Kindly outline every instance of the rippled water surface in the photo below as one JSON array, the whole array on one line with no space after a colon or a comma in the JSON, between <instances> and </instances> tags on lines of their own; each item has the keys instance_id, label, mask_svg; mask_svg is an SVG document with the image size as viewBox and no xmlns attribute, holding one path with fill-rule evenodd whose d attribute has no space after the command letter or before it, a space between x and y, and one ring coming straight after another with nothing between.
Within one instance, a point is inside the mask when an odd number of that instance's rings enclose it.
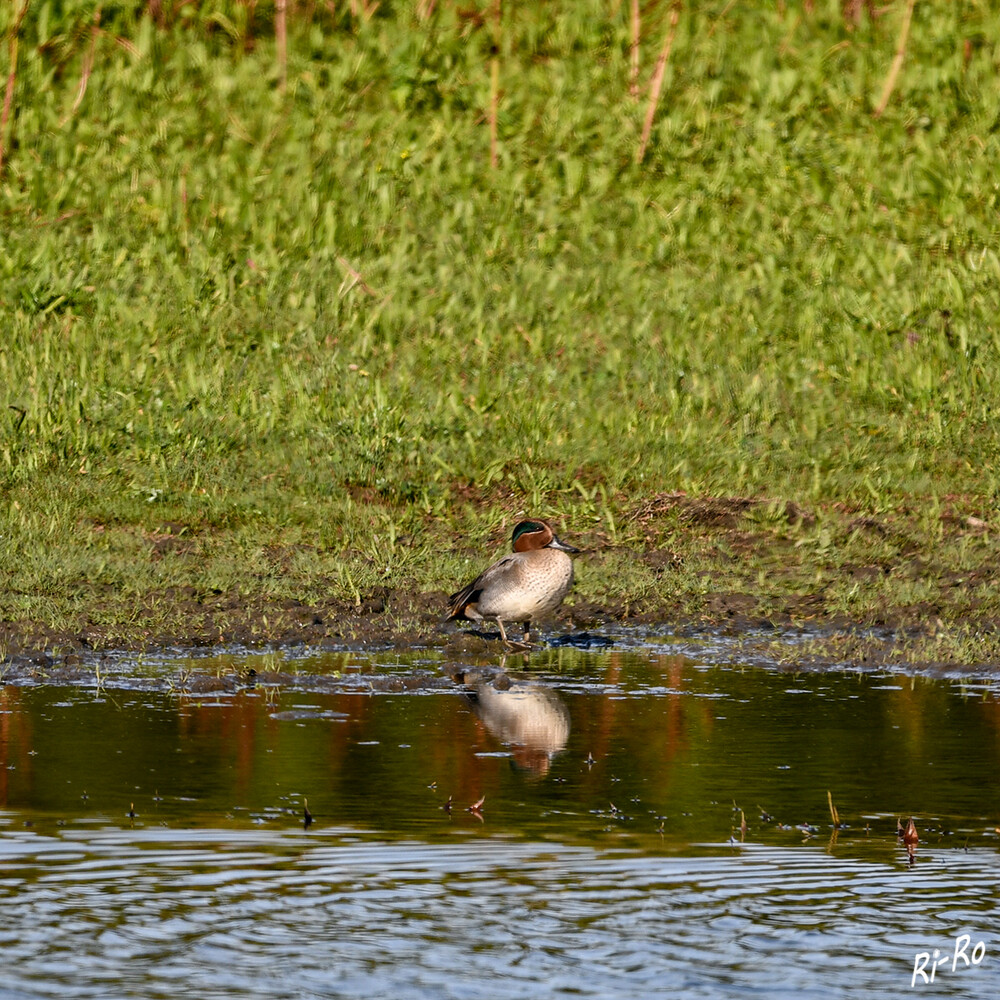
<instances>
[{"instance_id":1,"label":"rippled water surface","mask_svg":"<svg viewBox=\"0 0 1000 1000\"><path fill-rule=\"evenodd\" d=\"M51 674L0 691L0 997L543 997L928 996L993 997L1000 991L1000 745L1000 692L992 682L851 673L807 674L744 666L665 643L598 650L543 650L526 661L461 663L425 656L341 654L118 662L70 685ZM920 838L912 857L896 836L896 820L914 816Z\"/></svg>"}]
</instances>

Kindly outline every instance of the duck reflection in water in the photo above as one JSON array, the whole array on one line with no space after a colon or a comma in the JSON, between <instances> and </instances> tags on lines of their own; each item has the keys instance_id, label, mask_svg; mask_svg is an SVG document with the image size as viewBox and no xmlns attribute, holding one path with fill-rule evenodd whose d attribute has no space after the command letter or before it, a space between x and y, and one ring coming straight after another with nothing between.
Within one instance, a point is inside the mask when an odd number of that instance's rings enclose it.
<instances>
[{"instance_id":1,"label":"duck reflection in water","mask_svg":"<svg viewBox=\"0 0 1000 1000\"><path fill-rule=\"evenodd\" d=\"M492 736L511 749L514 763L538 778L548 773L553 758L566 748L570 731L570 718L568 710L556 691L541 683L512 680L507 674L501 673L491 679L470 679L467 695L476 713Z\"/></svg>"}]
</instances>

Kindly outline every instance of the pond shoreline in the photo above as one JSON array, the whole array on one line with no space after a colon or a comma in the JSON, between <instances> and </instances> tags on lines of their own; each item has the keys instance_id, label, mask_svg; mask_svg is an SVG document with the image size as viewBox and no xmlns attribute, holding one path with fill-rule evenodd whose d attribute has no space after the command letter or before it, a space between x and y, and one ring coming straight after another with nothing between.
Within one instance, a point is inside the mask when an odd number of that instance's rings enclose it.
<instances>
[{"instance_id":1,"label":"pond shoreline","mask_svg":"<svg viewBox=\"0 0 1000 1000\"><path fill-rule=\"evenodd\" d=\"M454 658L505 656L495 628L444 621L444 592L405 596L385 589L353 606L333 600L319 607L289 600L278 602L222 594L178 603L164 619L176 623L173 628L123 630L118 622L104 627L92 620L82 627L56 629L36 620L0 623L0 683L92 683L96 666L139 657L197 658L230 654L252 656L267 652L310 655L375 649L411 653L423 649ZM608 607L585 601L565 604L557 616L541 624L538 649L565 646L579 649L626 648L647 637L676 640L677 644L722 643L727 661L798 671L902 669L914 673L993 676L1000 672L1000 664L974 655L973 645L996 631L996 624L980 622L968 627L903 610L874 622L852 622L844 616L801 616L782 609L767 615L742 612L754 602L747 594L712 594L714 613L692 616L665 602L653 608Z\"/></svg>"},{"instance_id":2,"label":"pond shoreline","mask_svg":"<svg viewBox=\"0 0 1000 1000\"><path fill-rule=\"evenodd\" d=\"M579 547L574 588L553 620L541 623L542 638L573 632L626 628L746 637L753 656L791 666L818 668L843 664L965 670L1000 666L1000 613L992 533L951 515L926 522L914 511L875 519L833 506L807 511L789 502L773 502L774 518L746 498L669 495L639 504L613 539L569 508L557 522L563 535ZM0 669L6 663L46 666L105 652L144 653L166 649L208 649L432 647L477 654L500 650L493 627L479 633L465 624L445 623L449 593L509 547L508 526L521 514L511 514L504 523L461 530L449 520L424 520L419 529L396 539L396 555L375 563L379 535L344 549L291 543L279 532L261 530L249 550L224 530L205 530L195 541L182 534L151 532L148 550L139 545L131 525L109 526L90 540L79 533L44 541L45 574L10 580L0 599ZM102 583L75 563L73 545L94 544L116 584ZM807 632L792 661L781 632ZM357 519L379 512L358 507Z\"/></svg>"}]
</instances>

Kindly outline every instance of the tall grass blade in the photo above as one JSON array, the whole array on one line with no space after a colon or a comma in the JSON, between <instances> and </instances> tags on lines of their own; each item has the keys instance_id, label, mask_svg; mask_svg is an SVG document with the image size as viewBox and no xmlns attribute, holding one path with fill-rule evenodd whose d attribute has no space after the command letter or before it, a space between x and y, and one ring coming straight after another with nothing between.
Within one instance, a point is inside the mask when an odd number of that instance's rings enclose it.
<instances>
[{"instance_id":1,"label":"tall grass blade","mask_svg":"<svg viewBox=\"0 0 1000 1000\"><path fill-rule=\"evenodd\" d=\"M501 6L502 0L495 0L493 12L494 16L494 36L493 55L491 61L491 82L489 119L490 135L490 162L491 168L496 169L498 164L498 153L497 148L498 134L499 72L499 56L501 40Z\"/></svg>"},{"instance_id":2,"label":"tall grass blade","mask_svg":"<svg viewBox=\"0 0 1000 1000\"><path fill-rule=\"evenodd\" d=\"M636 155L636 164L641 163L644 159L661 90L663 78L674 40L679 19L681 5L680 0L676 0L672 6L669 23L650 85L649 97L640 145Z\"/></svg>"},{"instance_id":3,"label":"tall grass blade","mask_svg":"<svg viewBox=\"0 0 1000 1000\"><path fill-rule=\"evenodd\" d=\"M874 118L879 118L884 113L902 67L905 55L909 32L915 5L915 0L908 0L901 28L895 56L884 84L882 94L874 113Z\"/></svg>"},{"instance_id":4,"label":"tall grass blade","mask_svg":"<svg viewBox=\"0 0 1000 1000\"><path fill-rule=\"evenodd\" d=\"M631 0L631 55L629 91L634 101L638 101L639 96L640 36L641 32L640 19L640 5L639 0Z\"/></svg>"},{"instance_id":5,"label":"tall grass blade","mask_svg":"<svg viewBox=\"0 0 1000 1000\"><path fill-rule=\"evenodd\" d=\"M86 93L93 66L96 45L100 32L101 7L99 5L94 14L90 43L84 58L82 67L81 78L76 97L70 111L60 122L60 126L64 126L79 108Z\"/></svg>"},{"instance_id":6,"label":"tall grass blade","mask_svg":"<svg viewBox=\"0 0 1000 1000\"><path fill-rule=\"evenodd\" d=\"M30 0L25 0L10 28L10 33L8 43L10 67L5 90L2 114L0 114L0 175L2 175L5 159L5 152L9 144L8 125L16 85L18 54L18 41L20 29L28 9Z\"/></svg>"},{"instance_id":7,"label":"tall grass blade","mask_svg":"<svg viewBox=\"0 0 1000 1000\"><path fill-rule=\"evenodd\" d=\"M275 17L275 29L279 78L279 89L284 92L287 80L287 0L276 0Z\"/></svg>"}]
</instances>

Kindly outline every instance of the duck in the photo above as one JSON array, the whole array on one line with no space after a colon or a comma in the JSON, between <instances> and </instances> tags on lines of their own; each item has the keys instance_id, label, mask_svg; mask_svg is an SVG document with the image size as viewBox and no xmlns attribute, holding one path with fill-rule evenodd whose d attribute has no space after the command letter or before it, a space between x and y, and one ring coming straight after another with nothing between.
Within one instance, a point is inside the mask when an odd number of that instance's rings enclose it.
<instances>
[{"instance_id":1,"label":"duck","mask_svg":"<svg viewBox=\"0 0 1000 1000\"><path fill-rule=\"evenodd\" d=\"M523 646L530 646L530 622L550 614L557 609L571 588L573 580L573 563L569 555L581 551L575 547L561 541L546 520L531 518L516 523L512 533L512 553L493 563L469 584L450 596L448 620L496 620L503 643L509 646L518 645L508 640L504 622L521 622L524 626Z\"/></svg>"}]
</instances>

